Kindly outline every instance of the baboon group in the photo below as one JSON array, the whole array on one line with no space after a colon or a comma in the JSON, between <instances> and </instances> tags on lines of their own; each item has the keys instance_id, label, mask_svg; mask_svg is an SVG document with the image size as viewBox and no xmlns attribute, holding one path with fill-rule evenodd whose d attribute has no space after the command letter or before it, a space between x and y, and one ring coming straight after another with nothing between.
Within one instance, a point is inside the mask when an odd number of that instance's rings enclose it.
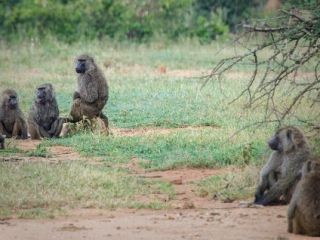
<instances>
[{"instance_id":1,"label":"baboon group","mask_svg":"<svg viewBox=\"0 0 320 240\"><path fill-rule=\"evenodd\" d=\"M69 117L63 118L59 116L59 110L54 91L53 85L49 83L42 84L36 87L35 92L34 100L31 107L26 121L23 113L20 109L18 96L16 91L11 89L4 90L1 95L0 108L0 148L4 149L4 136L8 138L27 139L29 134L32 139L51 138L65 135L68 131L68 125L82 120L85 118L91 119L96 118L101 118L104 123L106 128L108 128L108 118L101 112L108 101L108 84L101 70L100 70L91 56L83 54L76 58L76 65L75 70L78 75L78 88L73 97L73 102Z\"/></svg>"},{"instance_id":2,"label":"baboon group","mask_svg":"<svg viewBox=\"0 0 320 240\"><path fill-rule=\"evenodd\" d=\"M254 204L270 205L283 203L285 204L289 203L287 215L288 221L288 232L298 234L314 236L320 236L320 161L312 157L309 145L304 135L300 129L291 126L279 129L269 141L268 144L273 151L267 162L260 172L260 180L256 190Z\"/></svg>"},{"instance_id":3,"label":"baboon group","mask_svg":"<svg viewBox=\"0 0 320 240\"><path fill-rule=\"evenodd\" d=\"M311 158L310 148L305 136L300 129L290 126L278 130L268 143L269 147L274 151L260 173L260 180L256 190L254 203L263 205L284 204L289 203L288 212L288 229L290 233L320 236L320 161ZM102 111L108 100L108 84L102 72L98 67L92 57L88 55L80 55L76 60L76 71L78 75L78 90L74 92L72 105L69 117L63 118L59 116L59 110L52 84L48 83L42 84L35 89L35 96L26 121L24 115L20 109L18 96L16 90L8 89L2 92L0 111L0 150L5 148L5 137L10 138L27 139L29 134L32 139L50 138L64 136L68 129L68 125L82 120L86 118L90 119L97 118L101 119L107 129L108 127L108 119Z\"/></svg>"}]
</instances>

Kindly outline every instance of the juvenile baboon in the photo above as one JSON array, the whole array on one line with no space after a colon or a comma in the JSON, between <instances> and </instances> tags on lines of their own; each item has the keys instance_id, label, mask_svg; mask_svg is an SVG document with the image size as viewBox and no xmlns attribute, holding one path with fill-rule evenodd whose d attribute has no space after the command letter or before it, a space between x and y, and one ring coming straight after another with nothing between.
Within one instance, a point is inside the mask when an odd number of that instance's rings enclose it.
<instances>
[{"instance_id":1,"label":"juvenile baboon","mask_svg":"<svg viewBox=\"0 0 320 240\"><path fill-rule=\"evenodd\" d=\"M3 91L1 96L0 117L0 134L2 134L9 138L14 137L23 139L27 139L28 135L27 134L27 125L23 114L19 107L18 95L15 91L11 89L6 89L8 90Z\"/></svg>"},{"instance_id":2,"label":"juvenile baboon","mask_svg":"<svg viewBox=\"0 0 320 240\"><path fill-rule=\"evenodd\" d=\"M58 137L61 131L63 123L65 122L65 119L59 117L59 111L53 87L51 84L42 84L36 88L36 96L32 106L30 110L28 118L29 132L32 139L39 139L43 137L46 138Z\"/></svg>"},{"instance_id":3,"label":"juvenile baboon","mask_svg":"<svg viewBox=\"0 0 320 240\"><path fill-rule=\"evenodd\" d=\"M87 55L81 55L76 58L76 67L75 69L78 74L78 90L74 94L73 99L73 103L72 108L70 113L73 122L77 122L83 120L84 116L90 119L97 117L101 117L104 121L106 126L108 127L108 118L101 112L107 102L108 98L108 85L106 80L102 72L98 67L95 62L93 58Z\"/></svg>"},{"instance_id":4,"label":"juvenile baboon","mask_svg":"<svg viewBox=\"0 0 320 240\"><path fill-rule=\"evenodd\" d=\"M303 164L308 158L310 154L309 146L305 137L301 130L295 127L285 127L278 130L268 143L269 147L274 151L271 155L269 160L260 172L260 182L257 189L254 203L258 204L267 205L282 202L288 203L290 200L295 187L301 176L301 169Z\"/></svg>"},{"instance_id":5,"label":"juvenile baboon","mask_svg":"<svg viewBox=\"0 0 320 240\"><path fill-rule=\"evenodd\" d=\"M320 161L307 161L304 165L302 171L302 178L298 184L289 205L288 210L288 232L292 233L299 234L314 236L320 236L320 170Z\"/></svg>"},{"instance_id":6,"label":"juvenile baboon","mask_svg":"<svg viewBox=\"0 0 320 240\"><path fill-rule=\"evenodd\" d=\"M0 133L0 149L5 149L5 140L4 135L3 137Z\"/></svg>"}]
</instances>

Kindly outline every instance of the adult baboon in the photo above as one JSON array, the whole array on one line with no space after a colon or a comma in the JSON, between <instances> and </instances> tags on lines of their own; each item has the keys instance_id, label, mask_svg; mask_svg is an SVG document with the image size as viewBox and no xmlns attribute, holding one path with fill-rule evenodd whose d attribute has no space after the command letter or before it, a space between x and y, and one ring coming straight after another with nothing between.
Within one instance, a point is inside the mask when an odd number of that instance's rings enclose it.
<instances>
[{"instance_id":1,"label":"adult baboon","mask_svg":"<svg viewBox=\"0 0 320 240\"><path fill-rule=\"evenodd\" d=\"M29 130L32 139L39 139L43 137L46 138L58 137L61 131L63 123L65 122L65 118L59 118L59 111L57 102L55 96L54 90L52 85L47 83L41 85L36 88L36 97L30 110L28 118Z\"/></svg>"},{"instance_id":2,"label":"adult baboon","mask_svg":"<svg viewBox=\"0 0 320 240\"><path fill-rule=\"evenodd\" d=\"M262 170L260 176L261 180L257 189L254 203L258 204L267 205L281 201L288 203L290 200L295 187L301 176L301 169L303 164L308 158L310 154L310 151L308 143L304 135L301 130L295 127L285 127L278 130L268 143L269 147L274 151L266 165Z\"/></svg>"},{"instance_id":3,"label":"adult baboon","mask_svg":"<svg viewBox=\"0 0 320 240\"><path fill-rule=\"evenodd\" d=\"M2 92L1 100L0 113L0 134L2 134L9 138L14 137L23 139L27 139L28 135L27 134L27 125L23 114L19 107L18 95L13 89L8 89Z\"/></svg>"},{"instance_id":4,"label":"adult baboon","mask_svg":"<svg viewBox=\"0 0 320 240\"><path fill-rule=\"evenodd\" d=\"M5 140L4 135L3 137L0 133L0 149L5 149Z\"/></svg>"},{"instance_id":5,"label":"adult baboon","mask_svg":"<svg viewBox=\"0 0 320 240\"><path fill-rule=\"evenodd\" d=\"M70 113L73 122L81 121L85 117L91 119L95 117L101 117L104 121L108 128L108 119L102 112L103 108L107 102L108 98L108 85L106 80L102 72L98 67L95 62L93 58L87 55L81 55L76 58L76 67L75 69L78 74L78 90L74 94L73 99L73 103L72 108Z\"/></svg>"},{"instance_id":6,"label":"adult baboon","mask_svg":"<svg viewBox=\"0 0 320 240\"><path fill-rule=\"evenodd\" d=\"M313 236L320 236L320 170L320 161L308 161L304 164L302 172L302 178L298 184L289 205L288 210L288 232L297 234L301 234Z\"/></svg>"}]
</instances>

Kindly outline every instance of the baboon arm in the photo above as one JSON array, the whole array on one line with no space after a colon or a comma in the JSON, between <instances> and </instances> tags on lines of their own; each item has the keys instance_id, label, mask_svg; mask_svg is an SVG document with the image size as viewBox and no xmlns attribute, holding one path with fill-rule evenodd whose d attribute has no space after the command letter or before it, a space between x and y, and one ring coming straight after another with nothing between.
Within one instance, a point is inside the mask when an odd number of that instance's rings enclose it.
<instances>
[{"instance_id":1,"label":"baboon arm","mask_svg":"<svg viewBox=\"0 0 320 240\"><path fill-rule=\"evenodd\" d=\"M6 135L6 137L11 137L11 134L8 133L5 128L2 122L0 122L0 134Z\"/></svg>"},{"instance_id":2,"label":"baboon arm","mask_svg":"<svg viewBox=\"0 0 320 240\"><path fill-rule=\"evenodd\" d=\"M268 175L263 175L261 178L260 182L256 190L255 195L255 199L254 201L255 203L261 200L264 193L268 188Z\"/></svg>"},{"instance_id":3,"label":"baboon arm","mask_svg":"<svg viewBox=\"0 0 320 240\"><path fill-rule=\"evenodd\" d=\"M13 131L12 135L17 137L21 137L22 139L26 139L28 138L27 129L27 125L24 119L22 118L18 118L20 119L17 119L14 125Z\"/></svg>"},{"instance_id":4,"label":"baboon arm","mask_svg":"<svg viewBox=\"0 0 320 240\"><path fill-rule=\"evenodd\" d=\"M293 232L293 220L295 216L296 204L296 202L293 198L289 205L288 210L288 232L291 233Z\"/></svg>"},{"instance_id":5,"label":"baboon arm","mask_svg":"<svg viewBox=\"0 0 320 240\"><path fill-rule=\"evenodd\" d=\"M63 118L59 118L55 120L51 126L51 129L48 131L48 135L49 133L51 137L55 137L59 136L62 129L63 122L64 123L67 121Z\"/></svg>"},{"instance_id":6,"label":"baboon arm","mask_svg":"<svg viewBox=\"0 0 320 240\"><path fill-rule=\"evenodd\" d=\"M78 99L76 98L81 98L79 92L75 91L73 95L73 100Z\"/></svg>"},{"instance_id":7,"label":"baboon arm","mask_svg":"<svg viewBox=\"0 0 320 240\"><path fill-rule=\"evenodd\" d=\"M278 200L281 196L283 194L289 189L290 185L295 181L295 177L293 176L288 176L283 178L282 178L273 185L268 192L264 195L260 201L258 201L258 204L267 205L273 202L274 201Z\"/></svg>"}]
</instances>

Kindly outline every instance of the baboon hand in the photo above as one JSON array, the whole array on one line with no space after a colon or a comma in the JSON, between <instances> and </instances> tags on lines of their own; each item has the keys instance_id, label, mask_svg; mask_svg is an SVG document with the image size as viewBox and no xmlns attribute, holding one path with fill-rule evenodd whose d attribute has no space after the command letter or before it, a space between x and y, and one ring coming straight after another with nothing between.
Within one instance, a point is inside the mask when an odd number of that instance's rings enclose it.
<instances>
[{"instance_id":1,"label":"baboon hand","mask_svg":"<svg viewBox=\"0 0 320 240\"><path fill-rule=\"evenodd\" d=\"M73 95L73 100L80 98L80 96L79 92L75 91Z\"/></svg>"}]
</instances>

